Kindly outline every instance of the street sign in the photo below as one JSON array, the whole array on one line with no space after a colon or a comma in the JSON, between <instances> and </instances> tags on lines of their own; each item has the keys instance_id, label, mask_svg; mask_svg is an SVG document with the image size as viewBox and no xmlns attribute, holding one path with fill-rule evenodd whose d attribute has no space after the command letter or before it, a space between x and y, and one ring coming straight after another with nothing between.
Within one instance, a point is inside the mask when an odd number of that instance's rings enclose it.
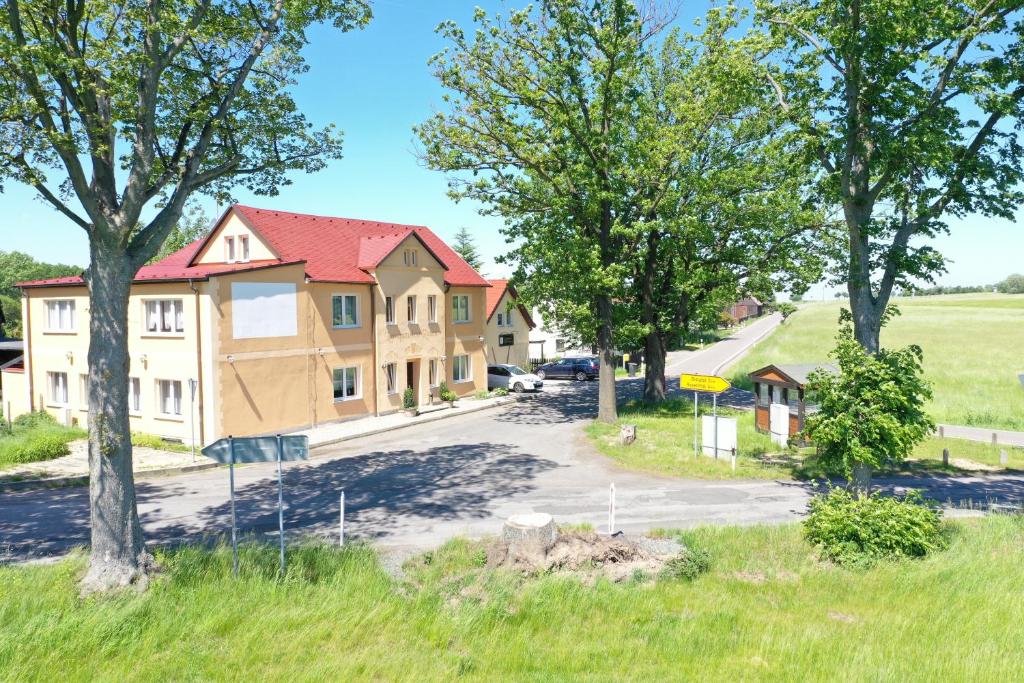
<instances>
[{"instance_id":1,"label":"street sign","mask_svg":"<svg viewBox=\"0 0 1024 683\"><path fill-rule=\"evenodd\" d=\"M308 460L308 437L303 435L278 435L273 437L249 437L221 439L202 449L202 454L221 463L229 464L229 476L234 576L238 577L238 555L237 532L234 489L234 464L245 463L277 462L278 479L278 503L280 543L280 570L282 577L285 573L285 554L282 461Z\"/></svg>"},{"instance_id":2,"label":"street sign","mask_svg":"<svg viewBox=\"0 0 1024 683\"><path fill-rule=\"evenodd\" d=\"M231 442L234 446L234 464L269 462L276 462L278 458L278 438L281 440L281 461L296 461L308 459L308 435L284 435L280 437L244 437L221 439L202 449L202 454L222 464L231 464Z\"/></svg>"},{"instance_id":3,"label":"street sign","mask_svg":"<svg viewBox=\"0 0 1024 683\"><path fill-rule=\"evenodd\" d=\"M731 385L728 381L721 377L710 375L688 374L683 374L680 378L680 385L681 389L685 390L710 393L721 393L729 389Z\"/></svg>"}]
</instances>

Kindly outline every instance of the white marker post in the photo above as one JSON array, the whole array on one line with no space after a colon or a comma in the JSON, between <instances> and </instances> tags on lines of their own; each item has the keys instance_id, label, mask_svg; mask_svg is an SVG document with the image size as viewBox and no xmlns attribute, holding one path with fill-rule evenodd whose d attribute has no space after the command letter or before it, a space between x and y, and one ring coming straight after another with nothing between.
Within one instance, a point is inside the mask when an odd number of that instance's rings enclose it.
<instances>
[{"instance_id":1,"label":"white marker post","mask_svg":"<svg viewBox=\"0 0 1024 683\"><path fill-rule=\"evenodd\" d=\"M285 555L285 542L283 512L283 494L282 467L283 451L281 434L276 435L277 445L277 458L278 490L279 496L278 500L279 514L280 559L280 571L282 578L286 573Z\"/></svg>"},{"instance_id":2,"label":"white marker post","mask_svg":"<svg viewBox=\"0 0 1024 683\"><path fill-rule=\"evenodd\" d=\"M339 546L343 548L345 539L345 493L343 489L340 494L340 504L339 508L340 510L339 533Z\"/></svg>"},{"instance_id":3,"label":"white marker post","mask_svg":"<svg viewBox=\"0 0 1024 683\"><path fill-rule=\"evenodd\" d=\"M717 461L719 457L718 450L718 431L717 408L717 393L713 395L713 410L714 432L713 445L715 458Z\"/></svg>"},{"instance_id":4,"label":"white marker post","mask_svg":"<svg viewBox=\"0 0 1024 683\"><path fill-rule=\"evenodd\" d=\"M698 411L698 392L694 390L694 451L695 459L699 456L698 433L698 426L699 422Z\"/></svg>"},{"instance_id":5,"label":"white marker post","mask_svg":"<svg viewBox=\"0 0 1024 683\"><path fill-rule=\"evenodd\" d=\"M615 533L615 484L611 482L609 492L608 524L608 531L609 537Z\"/></svg>"},{"instance_id":6,"label":"white marker post","mask_svg":"<svg viewBox=\"0 0 1024 683\"><path fill-rule=\"evenodd\" d=\"M228 436L230 457L229 464L229 480L232 530L233 562L233 574L236 579L238 576L238 570L239 564L238 555L237 532L235 503L234 488L234 466L235 460L234 441L232 436Z\"/></svg>"}]
</instances>

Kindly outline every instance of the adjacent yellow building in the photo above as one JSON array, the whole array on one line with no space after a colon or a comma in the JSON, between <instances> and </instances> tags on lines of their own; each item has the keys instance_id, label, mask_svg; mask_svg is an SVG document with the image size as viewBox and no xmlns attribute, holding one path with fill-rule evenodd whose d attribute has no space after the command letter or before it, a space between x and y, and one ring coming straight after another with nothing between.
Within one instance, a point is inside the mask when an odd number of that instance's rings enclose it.
<instances>
[{"instance_id":1,"label":"adjacent yellow building","mask_svg":"<svg viewBox=\"0 0 1024 683\"><path fill-rule=\"evenodd\" d=\"M130 363L129 402L133 430L204 445L227 435L244 436L307 428L329 422L401 410L404 390L410 386L419 406L437 401L441 382L462 397L486 388L487 282L428 228L275 211L238 205L227 210L207 237L138 272L133 285L128 324ZM42 408L66 423L85 424L90 299L80 277L22 283L25 351L23 364L3 369L4 399L14 415Z\"/></svg>"}]
</instances>

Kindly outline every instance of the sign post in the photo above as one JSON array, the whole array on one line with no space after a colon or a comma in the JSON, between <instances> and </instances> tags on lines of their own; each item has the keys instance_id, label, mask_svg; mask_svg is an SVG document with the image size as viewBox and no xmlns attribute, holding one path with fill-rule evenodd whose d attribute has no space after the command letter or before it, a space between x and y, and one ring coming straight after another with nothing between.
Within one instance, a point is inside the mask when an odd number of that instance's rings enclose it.
<instances>
[{"instance_id":1,"label":"sign post","mask_svg":"<svg viewBox=\"0 0 1024 683\"><path fill-rule=\"evenodd\" d=\"M259 463L276 462L278 474L278 502L280 541L280 565L282 577L286 569L283 506L283 483L282 462L288 461L308 460L308 437L303 435L279 435L272 437L254 437L221 439L202 449L202 454L218 462L229 465L229 477L234 575L238 577L238 556L237 525L234 490L234 467L236 463Z\"/></svg>"},{"instance_id":2,"label":"sign post","mask_svg":"<svg viewBox=\"0 0 1024 683\"><path fill-rule=\"evenodd\" d=\"M190 378L188 382L190 390L191 400L190 418L191 440L191 450L192 460L194 463L196 459L195 444L195 401L198 382L194 379Z\"/></svg>"},{"instance_id":3,"label":"sign post","mask_svg":"<svg viewBox=\"0 0 1024 683\"><path fill-rule=\"evenodd\" d=\"M684 390L692 390L694 394L694 445L695 457L699 454L697 431L698 431L698 392L713 393L713 417L715 426L714 435L714 450L715 458L718 459L717 410L717 396L731 387L730 383L722 377L711 375L689 374L681 374L680 379L680 388Z\"/></svg>"}]
</instances>

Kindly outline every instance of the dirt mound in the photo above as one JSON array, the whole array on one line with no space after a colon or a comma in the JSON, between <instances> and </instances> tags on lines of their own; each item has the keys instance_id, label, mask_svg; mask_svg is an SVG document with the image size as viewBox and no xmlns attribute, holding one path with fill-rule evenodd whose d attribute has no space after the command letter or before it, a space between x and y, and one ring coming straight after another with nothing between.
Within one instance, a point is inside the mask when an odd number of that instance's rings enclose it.
<instances>
[{"instance_id":1,"label":"dirt mound","mask_svg":"<svg viewBox=\"0 0 1024 683\"><path fill-rule=\"evenodd\" d=\"M601 576L616 582L628 579L640 572L646 575L655 575L683 549L677 541L664 539L632 538L621 535L609 537L587 532L561 533L546 549L540 544L512 544L496 542L487 549L487 564L488 568L509 568L529 574L556 572L576 573L592 578Z\"/></svg>"}]
</instances>

